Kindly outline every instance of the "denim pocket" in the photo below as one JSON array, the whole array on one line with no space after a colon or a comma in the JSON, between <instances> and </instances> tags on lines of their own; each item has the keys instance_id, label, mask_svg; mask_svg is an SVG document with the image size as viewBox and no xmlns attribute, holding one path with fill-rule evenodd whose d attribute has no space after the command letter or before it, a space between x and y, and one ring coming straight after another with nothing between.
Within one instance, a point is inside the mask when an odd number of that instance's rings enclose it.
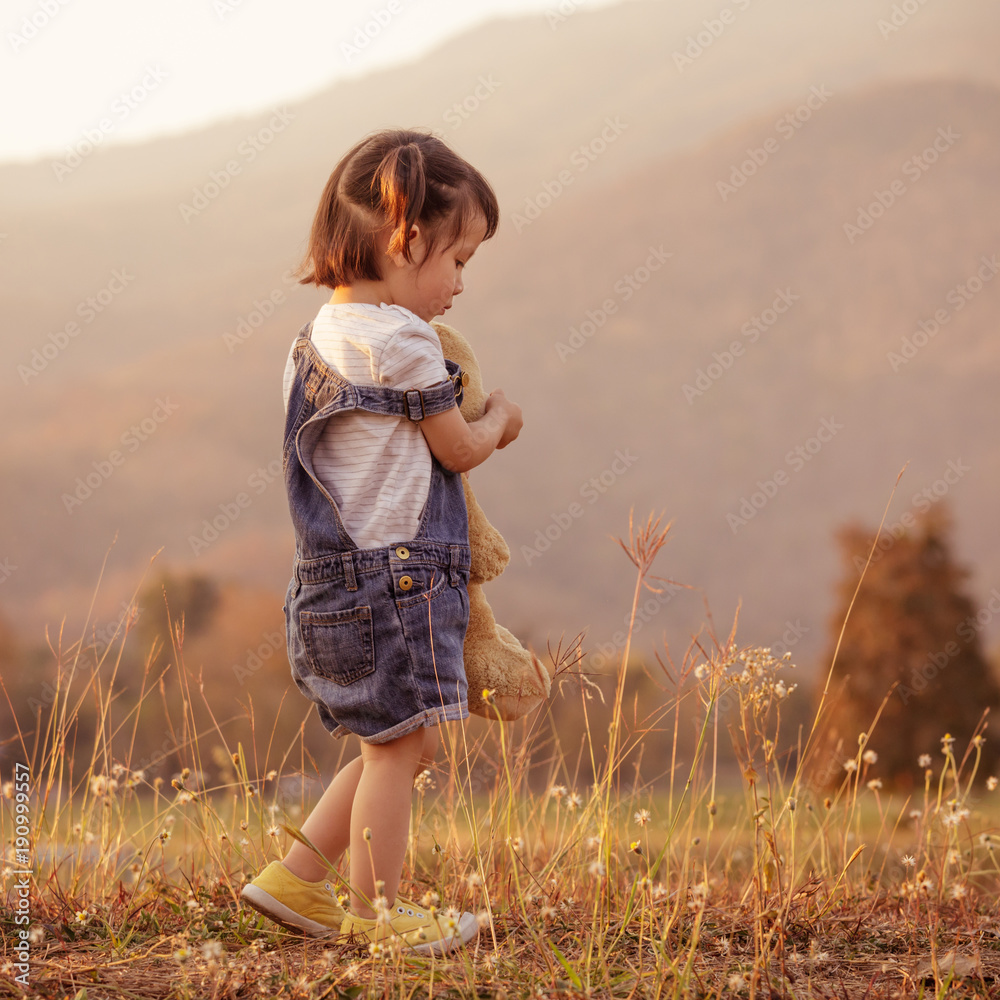
<instances>
[{"instance_id":1,"label":"denim pocket","mask_svg":"<svg viewBox=\"0 0 1000 1000\"><path fill-rule=\"evenodd\" d=\"M299 617L299 627L307 658L314 673L345 686L373 673L375 666L372 612L368 605L339 611L323 612L301 611Z\"/></svg>"}]
</instances>

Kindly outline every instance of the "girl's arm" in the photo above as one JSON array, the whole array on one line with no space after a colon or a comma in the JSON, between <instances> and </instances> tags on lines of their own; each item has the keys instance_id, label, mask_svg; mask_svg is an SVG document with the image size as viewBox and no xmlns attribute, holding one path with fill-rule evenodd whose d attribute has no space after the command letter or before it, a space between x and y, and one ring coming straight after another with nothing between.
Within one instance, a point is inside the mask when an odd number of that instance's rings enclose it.
<instances>
[{"instance_id":1,"label":"girl's arm","mask_svg":"<svg viewBox=\"0 0 1000 1000\"><path fill-rule=\"evenodd\" d=\"M483 462L495 449L504 447L518 436L523 422L520 407L506 398L502 390L496 390L487 398L484 416L470 424L465 421L457 406L443 413L425 418L420 425L432 454L448 470L454 472L467 472Z\"/></svg>"}]
</instances>

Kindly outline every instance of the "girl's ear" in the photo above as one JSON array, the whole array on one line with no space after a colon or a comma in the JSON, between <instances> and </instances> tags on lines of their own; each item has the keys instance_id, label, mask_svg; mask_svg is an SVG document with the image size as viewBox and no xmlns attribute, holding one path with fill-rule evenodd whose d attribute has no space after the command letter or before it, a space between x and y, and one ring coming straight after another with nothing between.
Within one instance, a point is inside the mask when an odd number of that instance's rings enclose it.
<instances>
[{"instance_id":1,"label":"girl's ear","mask_svg":"<svg viewBox=\"0 0 1000 1000\"><path fill-rule=\"evenodd\" d=\"M418 260L421 254L416 251L422 251L421 242L422 236L420 228L417 224L413 224L409 231L409 247L411 259ZM409 263L400 250L389 255L390 259L397 267L401 267L405 266Z\"/></svg>"}]
</instances>

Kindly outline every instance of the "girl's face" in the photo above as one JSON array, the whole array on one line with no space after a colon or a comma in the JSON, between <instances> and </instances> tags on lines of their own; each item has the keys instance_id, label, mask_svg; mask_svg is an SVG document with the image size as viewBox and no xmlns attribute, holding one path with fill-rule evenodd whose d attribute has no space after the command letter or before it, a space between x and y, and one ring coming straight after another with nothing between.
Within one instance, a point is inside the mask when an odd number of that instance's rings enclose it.
<instances>
[{"instance_id":1,"label":"girl's face","mask_svg":"<svg viewBox=\"0 0 1000 1000\"><path fill-rule=\"evenodd\" d=\"M413 261L409 263L398 254L385 277L395 304L404 306L426 322L444 313L452 304L454 299L463 289L463 270L485 236L486 221L477 217L453 245L446 248L436 247L427 258L426 245L419 226L412 227L410 244Z\"/></svg>"}]
</instances>

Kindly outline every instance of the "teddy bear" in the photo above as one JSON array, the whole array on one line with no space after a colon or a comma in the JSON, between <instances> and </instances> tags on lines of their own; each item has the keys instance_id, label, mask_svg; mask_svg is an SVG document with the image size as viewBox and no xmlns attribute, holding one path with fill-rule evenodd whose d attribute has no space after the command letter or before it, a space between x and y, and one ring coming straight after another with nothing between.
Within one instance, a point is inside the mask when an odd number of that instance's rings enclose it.
<instances>
[{"instance_id":1,"label":"teddy bear","mask_svg":"<svg viewBox=\"0 0 1000 1000\"><path fill-rule=\"evenodd\" d=\"M550 692L550 675L539 659L522 645L510 631L497 623L483 591L483 584L498 577L510 561L510 550L499 531L490 523L475 497L467 475L462 477L468 515L471 562L468 590L470 612L464 647L465 668L468 682L468 703L470 712L485 717L509 721L522 717L542 704ZM433 326L440 339L445 358L460 364L463 374L464 393L460 411L466 422L476 421L485 413L486 396L479 366L471 347L459 332L446 324L435 322ZM488 703L484 698L484 689L493 693Z\"/></svg>"}]
</instances>

